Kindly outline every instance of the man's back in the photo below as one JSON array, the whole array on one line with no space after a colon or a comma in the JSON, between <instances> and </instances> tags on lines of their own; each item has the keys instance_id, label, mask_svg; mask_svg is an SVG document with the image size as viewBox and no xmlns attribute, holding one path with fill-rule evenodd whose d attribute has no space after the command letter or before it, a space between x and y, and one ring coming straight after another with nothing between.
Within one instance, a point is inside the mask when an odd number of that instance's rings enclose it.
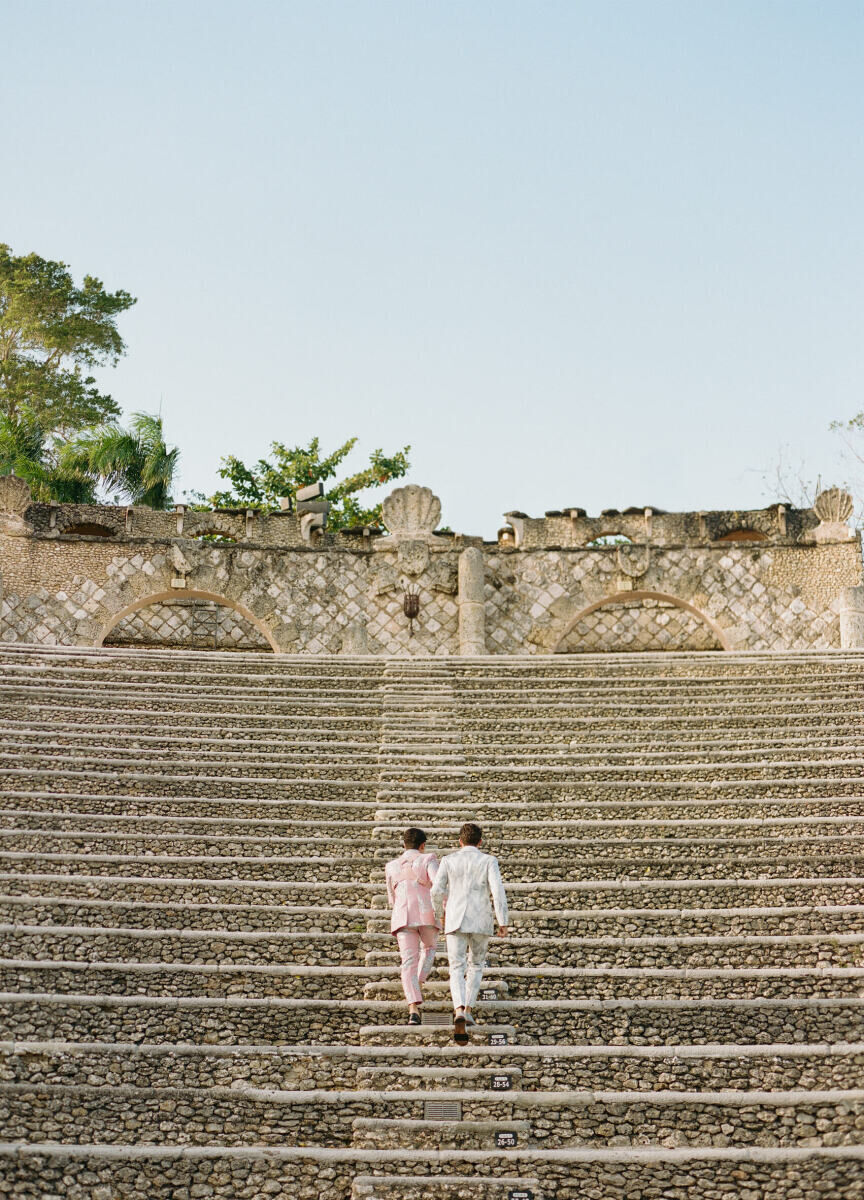
<instances>
[{"instance_id":1,"label":"man's back","mask_svg":"<svg viewBox=\"0 0 864 1200\"><path fill-rule=\"evenodd\" d=\"M433 887L432 898L437 910L446 897L445 931L449 933L459 931L493 934L496 917L499 925L507 926L507 904L497 859L472 845L466 845L443 859Z\"/></svg>"},{"instance_id":2,"label":"man's back","mask_svg":"<svg viewBox=\"0 0 864 1200\"><path fill-rule=\"evenodd\" d=\"M436 924L429 890L438 868L437 856L433 853L421 853L418 849L408 848L400 856L388 862L385 868L385 877L389 902L392 910L391 925L392 932L405 927L417 927Z\"/></svg>"}]
</instances>

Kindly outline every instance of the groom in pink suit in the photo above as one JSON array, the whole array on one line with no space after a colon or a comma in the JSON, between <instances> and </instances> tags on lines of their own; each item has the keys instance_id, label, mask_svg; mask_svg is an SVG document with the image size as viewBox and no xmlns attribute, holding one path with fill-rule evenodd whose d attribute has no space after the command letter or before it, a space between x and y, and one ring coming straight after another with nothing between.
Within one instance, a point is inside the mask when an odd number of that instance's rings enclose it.
<instances>
[{"instance_id":1,"label":"groom in pink suit","mask_svg":"<svg viewBox=\"0 0 864 1200\"><path fill-rule=\"evenodd\" d=\"M423 1000L421 989L432 967L439 931L430 896L432 884L438 869L438 860L434 853L425 853L426 835L421 829L411 827L403 835L404 853L387 863L385 871L388 899L392 908L391 931L396 937L401 959L401 979L409 1010L408 1024L421 1025L419 1010Z\"/></svg>"}]
</instances>

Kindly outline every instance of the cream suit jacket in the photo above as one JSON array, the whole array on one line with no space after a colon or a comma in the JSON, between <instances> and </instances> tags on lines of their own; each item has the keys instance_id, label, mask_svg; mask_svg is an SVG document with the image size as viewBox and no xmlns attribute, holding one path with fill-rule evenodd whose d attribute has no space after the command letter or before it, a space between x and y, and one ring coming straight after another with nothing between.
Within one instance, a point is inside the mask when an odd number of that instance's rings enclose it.
<instances>
[{"instance_id":1,"label":"cream suit jacket","mask_svg":"<svg viewBox=\"0 0 864 1200\"><path fill-rule=\"evenodd\" d=\"M474 846L466 846L443 858L433 884L431 898L436 914L440 920L443 911L445 934L454 932L494 934L496 918L499 925L508 925L508 912L506 896L497 859Z\"/></svg>"}]
</instances>

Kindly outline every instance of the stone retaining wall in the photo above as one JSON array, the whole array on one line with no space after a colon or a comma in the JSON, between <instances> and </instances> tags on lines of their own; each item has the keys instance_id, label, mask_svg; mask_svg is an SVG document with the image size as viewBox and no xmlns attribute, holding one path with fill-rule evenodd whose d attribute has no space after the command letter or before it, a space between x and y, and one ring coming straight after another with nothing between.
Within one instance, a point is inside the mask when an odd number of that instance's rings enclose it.
<instances>
[{"instance_id":1,"label":"stone retaining wall","mask_svg":"<svg viewBox=\"0 0 864 1200\"><path fill-rule=\"evenodd\" d=\"M794 1051L789 1046L705 1048L705 1052L651 1053L648 1048L623 1048L557 1047L550 1053L530 1047L469 1047L453 1053L452 1047L417 1049L412 1053L403 1047L390 1052L352 1047L249 1047L244 1051L236 1047L49 1046L34 1043L0 1047L0 1078L9 1083L62 1084L86 1077L92 1084L187 1088L236 1087L245 1081L262 1088L295 1090L376 1088L421 1089L435 1086L430 1069L442 1071L441 1087L452 1086L453 1070L478 1072L478 1080L465 1086L480 1087L495 1073L511 1073L525 1092L619 1089L624 1090L720 1090L724 1088L796 1090L804 1077L812 1089L853 1089L859 1086L864 1072L864 1048L801 1046Z\"/></svg>"},{"instance_id":2,"label":"stone retaining wall","mask_svg":"<svg viewBox=\"0 0 864 1200\"><path fill-rule=\"evenodd\" d=\"M174 1200L181 1195L197 1200L220 1196L226 1200L257 1200L267 1195L283 1196L287 1168L292 1173L292 1200L318 1200L324 1194L348 1200L358 1168L369 1171L356 1195L372 1199L410 1194L412 1200L450 1200L458 1196L481 1200L489 1187L475 1180L493 1170L488 1162L474 1162L470 1154L454 1152L441 1162L435 1150L424 1157L399 1151L386 1157L371 1150L365 1162L359 1152L340 1155L318 1151L278 1153L265 1150L212 1155L205 1149L178 1148L173 1154L161 1148L135 1155L95 1153L83 1145L71 1153L48 1147L28 1147L6 1161L0 1195L17 1196L52 1188L56 1195L112 1200L119 1185L125 1200ZM830 1196L834 1200L861 1200L862 1159L834 1157L829 1151L813 1149L786 1153L746 1151L668 1153L654 1152L628 1158L623 1152L606 1159L590 1152L547 1154L508 1153L498 1156L502 1169L536 1176L557 1200L583 1200L593 1194L608 1200L661 1196L684 1200L697 1195L703 1200L775 1200L798 1196ZM410 1193L395 1190L392 1176L412 1176ZM475 1182L454 1185L444 1182L460 1176L474 1176ZM379 1184L369 1177L386 1172L391 1182ZM414 1183L418 1171L426 1178Z\"/></svg>"},{"instance_id":3,"label":"stone retaining wall","mask_svg":"<svg viewBox=\"0 0 864 1200\"><path fill-rule=\"evenodd\" d=\"M67 1086L8 1085L0 1091L0 1118L5 1136L37 1143L48 1140L58 1124L75 1129L83 1142L127 1145L135 1141L191 1145L212 1145L216 1133L222 1146L246 1145L249 1128L259 1130L259 1145L302 1145L312 1140L321 1147L350 1147L356 1122L364 1122L366 1145L399 1149L399 1127L384 1124L398 1119L415 1121L413 1150L440 1146L441 1128L422 1120L424 1097L398 1093L343 1092L319 1093L268 1092L260 1088L213 1088L204 1095L192 1089L169 1087L156 1089L118 1086L108 1096L101 1086L80 1084ZM489 1147L496 1127L531 1116L531 1135L546 1148L665 1145L671 1139L678 1146L721 1147L746 1145L761 1137L775 1146L832 1146L849 1142L864 1121L862 1093L777 1093L655 1093L651 1098L631 1093L514 1094L510 1097L461 1092L462 1124L453 1126L454 1137L462 1144L463 1130L476 1145Z\"/></svg>"},{"instance_id":4,"label":"stone retaining wall","mask_svg":"<svg viewBox=\"0 0 864 1200\"><path fill-rule=\"evenodd\" d=\"M20 480L0 478L0 641L47 644L241 649L310 654L354 653L405 656L743 649L758 650L832 649L841 646L841 613L864 608L864 601L848 599L862 579L860 545L842 520L825 518L845 511L840 501L806 510L676 514L634 510L593 519L574 509L535 520L513 513L496 542L435 530L441 505L428 489L404 487L388 497L390 532L311 533L295 513L158 513L143 509L33 504ZM419 596L419 615L409 624L402 601L408 589ZM622 544L597 543L596 537L618 539Z\"/></svg>"}]
</instances>

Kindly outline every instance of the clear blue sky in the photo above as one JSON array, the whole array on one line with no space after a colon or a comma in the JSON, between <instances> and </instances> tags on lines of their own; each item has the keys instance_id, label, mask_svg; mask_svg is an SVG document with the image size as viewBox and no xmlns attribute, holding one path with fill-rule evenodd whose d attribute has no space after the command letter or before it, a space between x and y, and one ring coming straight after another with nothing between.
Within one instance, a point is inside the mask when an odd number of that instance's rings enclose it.
<instances>
[{"instance_id":1,"label":"clear blue sky","mask_svg":"<svg viewBox=\"0 0 864 1200\"><path fill-rule=\"evenodd\" d=\"M163 408L169 436L183 447L182 487L213 488L220 454L256 458L273 438L295 443L319 433L326 444L357 432L365 449L413 444L411 480L435 487L453 528L493 536L504 510L645 505L682 509L763 505L768 499L762 479L783 444L828 483L845 474L828 421L864 409L864 3L827 0L458 1L196 0L1 0L3 151L0 161L0 240L68 263L140 298L121 323L129 354L105 380L126 411Z\"/></svg>"}]
</instances>

